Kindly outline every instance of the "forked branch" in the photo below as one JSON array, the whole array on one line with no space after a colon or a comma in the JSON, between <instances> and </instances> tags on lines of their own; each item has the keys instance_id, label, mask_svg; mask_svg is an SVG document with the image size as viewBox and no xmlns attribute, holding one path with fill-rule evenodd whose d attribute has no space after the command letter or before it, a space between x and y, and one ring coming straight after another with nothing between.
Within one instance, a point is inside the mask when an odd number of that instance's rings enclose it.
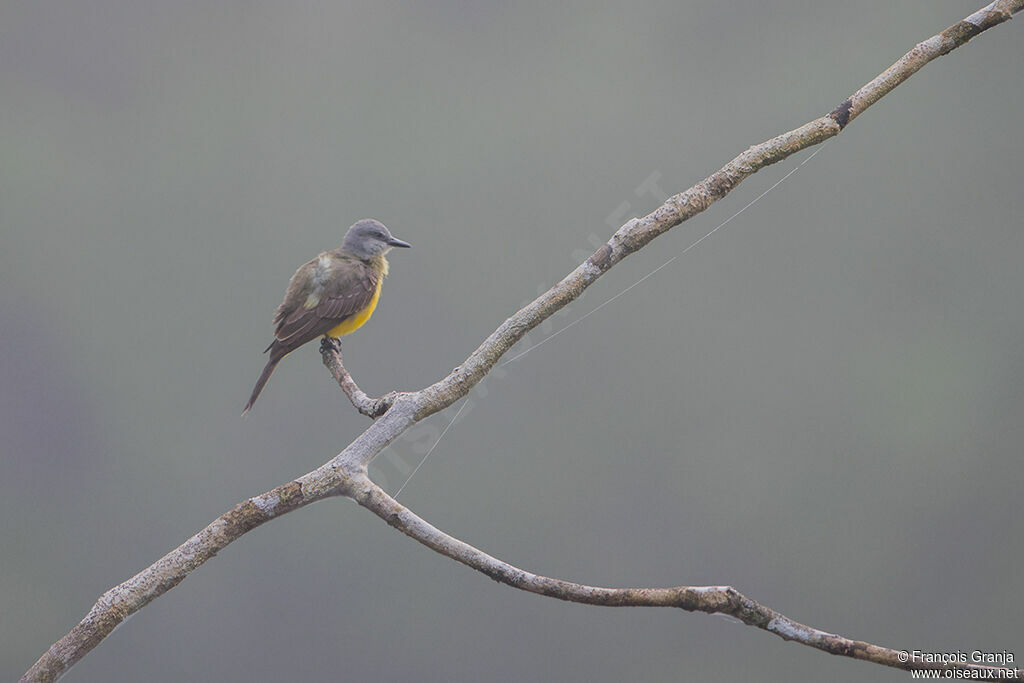
<instances>
[{"instance_id":1,"label":"forked branch","mask_svg":"<svg viewBox=\"0 0 1024 683\"><path fill-rule=\"evenodd\" d=\"M322 340L320 350L323 362L358 412L373 419L383 415L392 405L398 393L392 392L379 398L372 398L361 390L342 363L341 348L341 340L325 336Z\"/></svg>"},{"instance_id":2,"label":"forked branch","mask_svg":"<svg viewBox=\"0 0 1024 683\"><path fill-rule=\"evenodd\" d=\"M506 320L462 364L443 379L419 391L371 399L361 392L341 364L340 353L325 352L324 361L359 411L378 419L342 452L317 469L293 481L242 502L149 567L103 594L77 626L50 647L23 677L23 681L55 681L131 615L174 586L235 539L267 521L326 497L349 496L422 544L513 587L574 602L614 606L668 606L695 611L726 613L778 636L832 653L905 669L982 669L974 665L906 663L897 651L849 639L799 624L727 587L701 587L608 589L581 585L536 575L508 565L430 526L381 490L365 475L368 463L411 425L463 398L524 335L571 301L609 269L663 233L707 208L755 172L840 133L853 119L933 59L944 55L1024 8L1024 0L997 0L920 44L826 115L749 149L701 182L667 200L651 214L628 221L594 254L556 285ZM1024 678L1021 670L1005 670L1003 677Z\"/></svg>"}]
</instances>

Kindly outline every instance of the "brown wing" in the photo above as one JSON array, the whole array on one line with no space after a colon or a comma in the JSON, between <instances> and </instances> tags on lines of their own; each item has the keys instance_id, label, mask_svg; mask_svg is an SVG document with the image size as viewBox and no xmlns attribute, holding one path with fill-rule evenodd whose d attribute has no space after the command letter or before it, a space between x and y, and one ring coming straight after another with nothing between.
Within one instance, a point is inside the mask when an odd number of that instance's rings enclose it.
<instances>
[{"instance_id":1,"label":"brown wing","mask_svg":"<svg viewBox=\"0 0 1024 683\"><path fill-rule=\"evenodd\" d=\"M357 259L334 257L326 278L316 272L319 259L315 259L298 270L290 283L286 296L275 316L276 327L274 344L283 355L324 334L348 318L360 312L369 305L377 288L379 277L368 265ZM308 296L316 287L317 274L327 281L323 283L318 304L311 308L304 307Z\"/></svg>"}]
</instances>

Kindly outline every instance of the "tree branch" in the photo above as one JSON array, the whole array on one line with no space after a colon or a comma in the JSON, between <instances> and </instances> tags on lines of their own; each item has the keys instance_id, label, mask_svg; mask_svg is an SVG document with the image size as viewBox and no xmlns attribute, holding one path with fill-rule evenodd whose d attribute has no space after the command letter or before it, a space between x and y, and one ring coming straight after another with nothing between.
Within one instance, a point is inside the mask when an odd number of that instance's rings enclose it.
<instances>
[{"instance_id":1,"label":"tree branch","mask_svg":"<svg viewBox=\"0 0 1024 683\"><path fill-rule=\"evenodd\" d=\"M234 540L267 521L321 499L339 495L351 497L399 529L433 549L514 587L558 598L591 604L669 606L696 611L728 613L753 626L825 651L907 669L950 669L964 666L892 662L895 651L827 633L799 624L745 597L729 587L650 589L607 589L580 585L531 574L506 564L435 529L396 502L366 477L367 464L411 425L443 409L465 396L512 346L537 325L570 302L609 269L663 233L707 208L756 171L838 134L857 116L933 59L947 53L1024 9L1024 0L997 0L920 44L829 113L798 128L750 148L703 181L670 198L649 215L628 221L596 252L561 281L505 321L461 365L444 378L419 391L371 399L359 390L341 364L340 351L333 367L333 353L325 354L325 362L359 411L372 416L390 399L390 404L373 424L335 458L300 478L242 502L142 572L104 593L85 617L70 632L52 645L26 673L21 681L55 681L131 615L182 581L185 577ZM1020 670L1011 672L1016 679L1024 677Z\"/></svg>"},{"instance_id":2,"label":"tree branch","mask_svg":"<svg viewBox=\"0 0 1024 683\"><path fill-rule=\"evenodd\" d=\"M397 393L391 392L379 398L371 398L359 388L350 374L344 367L342 361L340 340L326 336L322 340L320 348L323 363L329 370L336 381L348 397L354 407L362 414L374 419L384 414L392 406Z\"/></svg>"},{"instance_id":3,"label":"tree branch","mask_svg":"<svg viewBox=\"0 0 1024 683\"><path fill-rule=\"evenodd\" d=\"M731 586L683 586L668 588L608 588L589 586L533 574L497 559L462 541L440 531L399 503L364 475L357 475L347 483L355 489L345 494L383 519L390 525L433 550L514 588L566 601L593 605L622 607L626 606L673 607L687 611L729 615L747 624L775 634L784 640L792 640L831 654L845 656L905 670L931 669L935 670L968 669L990 672L1000 667L955 663L951 664L911 662L907 651L899 651L829 633L800 623L745 596ZM991 674L992 679L1022 678L1021 670L1006 670L1008 674Z\"/></svg>"}]
</instances>

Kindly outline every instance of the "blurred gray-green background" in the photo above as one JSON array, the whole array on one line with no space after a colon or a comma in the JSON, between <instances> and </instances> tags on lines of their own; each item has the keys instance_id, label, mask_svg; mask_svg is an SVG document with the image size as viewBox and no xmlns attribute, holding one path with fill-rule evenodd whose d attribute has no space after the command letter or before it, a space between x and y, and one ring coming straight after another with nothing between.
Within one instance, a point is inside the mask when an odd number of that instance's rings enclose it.
<instances>
[{"instance_id":1,"label":"blurred gray-green background","mask_svg":"<svg viewBox=\"0 0 1024 683\"><path fill-rule=\"evenodd\" d=\"M346 363L367 392L420 388L446 374L510 313L561 277L627 218L653 210L664 193L682 191L749 146L825 113L914 45L978 8L969 2L479 3L5 2L0 9L0 679L13 680L85 614L99 594L151 563L235 503L313 469L349 443L369 423L349 406L310 345L285 359L249 418L238 418L271 337L270 318L295 267L333 245L353 220L373 215L416 248L397 253L374 320L344 343ZM1019 113L1024 109L1022 27L1012 21L932 64L870 110L781 186L694 250L590 317L487 379L400 498L432 523L517 566L558 577L611 587L728 584L806 624L890 647L936 651L1022 650L1020 583L1024 422L1024 244ZM513 591L425 549L348 501L333 499L294 513L248 534L124 625L71 671L65 681L306 680L476 681L905 680L905 674L795 646L727 619L664 610L587 608ZM625 289L735 212L809 155L807 151L750 179L728 198L624 262L518 349L535 343ZM394 493L458 407L418 427L374 463L373 476Z\"/></svg>"}]
</instances>

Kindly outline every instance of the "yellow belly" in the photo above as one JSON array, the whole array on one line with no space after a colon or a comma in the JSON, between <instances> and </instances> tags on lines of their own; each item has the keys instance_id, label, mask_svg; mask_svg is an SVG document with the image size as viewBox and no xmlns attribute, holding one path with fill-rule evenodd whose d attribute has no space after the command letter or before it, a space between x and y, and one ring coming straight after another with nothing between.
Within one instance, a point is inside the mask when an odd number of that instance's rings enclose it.
<instances>
[{"instance_id":1,"label":"yellow belly","mask_svg":"<svg viewBox=\"0 0 1024 683\"><path fill-rule=\"evenodd\" d=\"M355 331L368 321L376 307L380 296L381 286L383 278L380 278L373 296L368 305L360 312L348 318L338 325L327 332L328 336L338 338Z\"/></svg>"}]
</instances>

